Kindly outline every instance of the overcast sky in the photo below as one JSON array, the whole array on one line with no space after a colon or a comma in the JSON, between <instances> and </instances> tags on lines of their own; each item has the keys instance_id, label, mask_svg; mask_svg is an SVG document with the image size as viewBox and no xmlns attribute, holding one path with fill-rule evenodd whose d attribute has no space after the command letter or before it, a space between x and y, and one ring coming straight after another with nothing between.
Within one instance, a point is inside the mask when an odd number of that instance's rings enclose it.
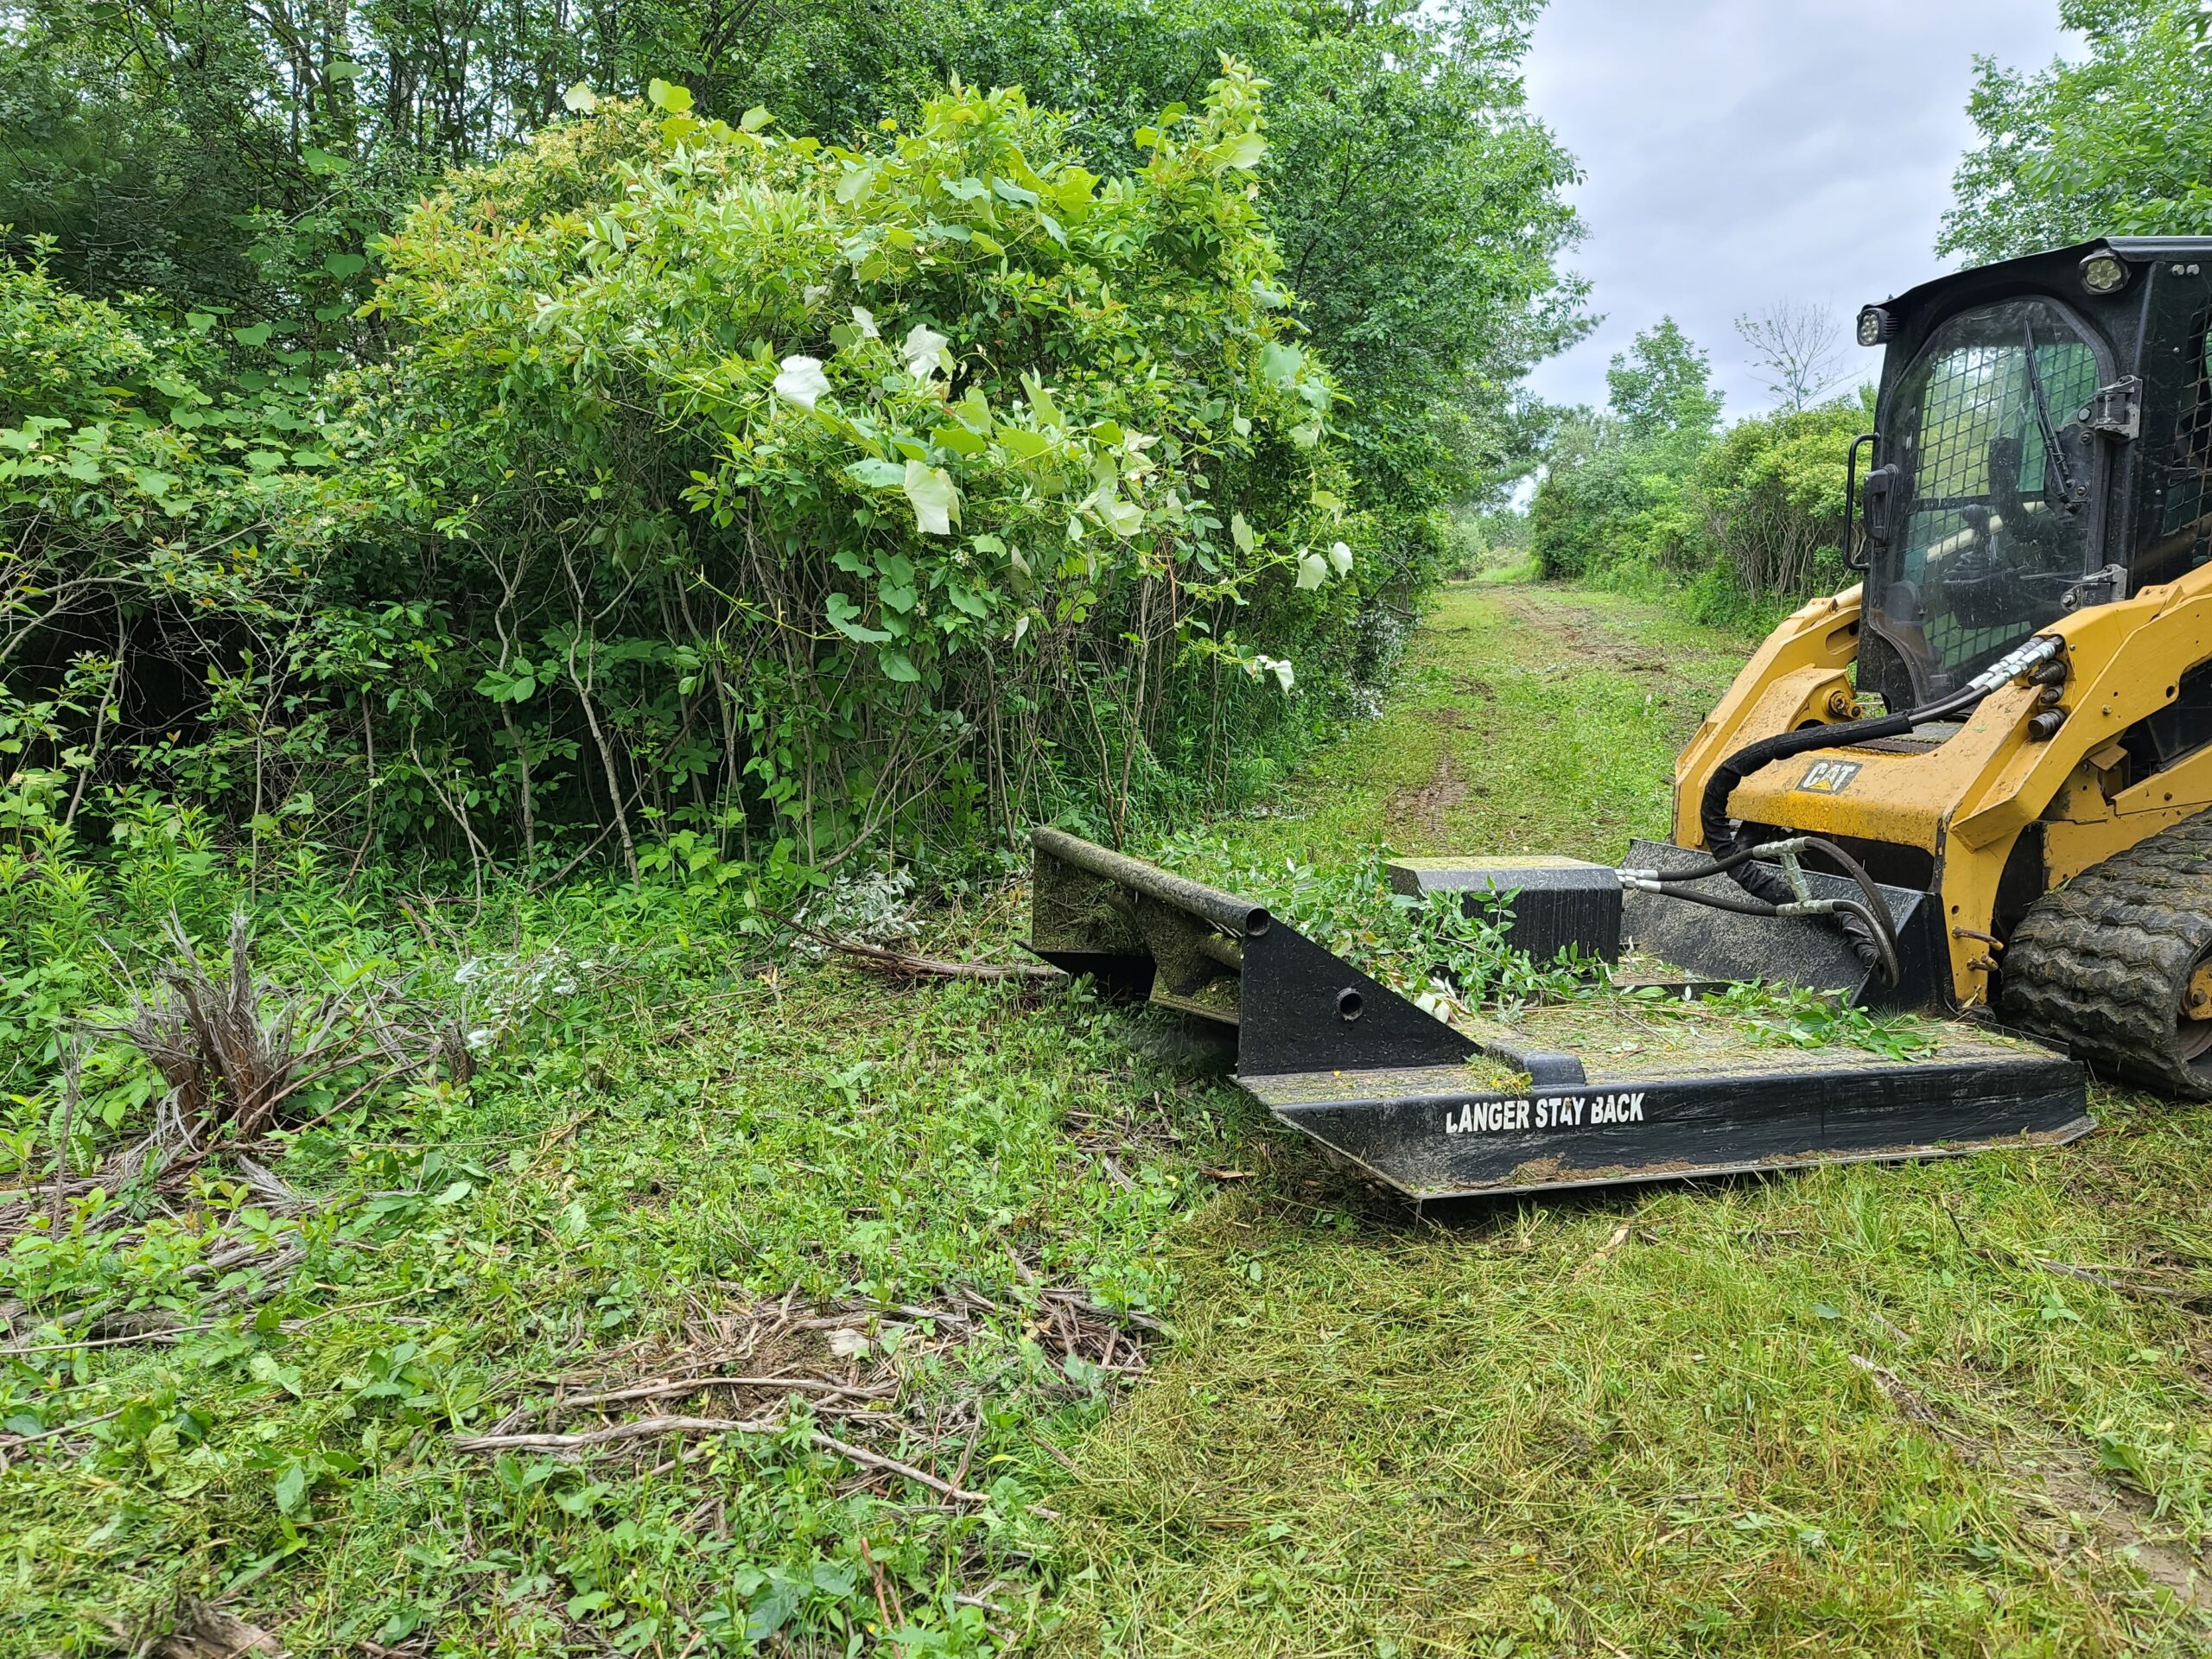
<instances>
[{"instance_id":1,"label":"overcast sky","mask_svg":"<svg viewBox=\"0 0 2212 1659\"><path fill-rule=\"evenodd\" d=\"M1785 300L1825 304L1847 322L1861 303L1902 290L1944 267L1933 252L1955 162L1972 135L1964 112L1977 52L2015 67L2045 64L2069 41L2056 28L2057 0L1550 0L1526 66L1529 103L1581 162L1587 179L1573 195L1588 234L1573 263L1595 283L1592 305L1606 320L1592 337L1534 373L1532 389L1550 402L1603 404L1606 364L1640 330L1670 313L1710 355L1731 416L1755 412L1770 403L1732 327L1736 316ZM1854 374L1873 361L1853 346L1846 363Z\"/></svg>"}]
</instances>

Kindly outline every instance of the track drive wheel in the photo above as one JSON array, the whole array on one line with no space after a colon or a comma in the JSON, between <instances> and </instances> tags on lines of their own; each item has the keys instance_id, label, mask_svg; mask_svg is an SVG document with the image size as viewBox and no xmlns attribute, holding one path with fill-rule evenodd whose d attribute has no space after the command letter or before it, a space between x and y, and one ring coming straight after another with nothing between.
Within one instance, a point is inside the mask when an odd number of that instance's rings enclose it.
<instances>
[{"instance_id":1,"label":"track drive wheel","mask_svg":"<svg viewBox=\"0 0 2212 1659\"><path fill-rule=\"evenodd\" d=\"M2124 1077L2180 1098L2212 1099L2212 812L2164 830L2083 873L2034 903L2016 929L2004 955L2003 1006L2007 1019L2040 1035L2064 1043L2102 1073Z\"/></svg>"}]
</instances>

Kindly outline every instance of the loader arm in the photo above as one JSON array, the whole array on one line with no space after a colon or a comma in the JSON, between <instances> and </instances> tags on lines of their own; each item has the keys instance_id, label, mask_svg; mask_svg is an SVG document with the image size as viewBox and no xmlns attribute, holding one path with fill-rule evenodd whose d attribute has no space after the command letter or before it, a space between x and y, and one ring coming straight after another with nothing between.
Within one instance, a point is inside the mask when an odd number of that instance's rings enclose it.
<instances>
[{"instance_id":1,"label":"loader arm","mask_svg":"<svg viewBox=\"0 0 2212 1659\"><path fill-rule=\"evenodd\" d=\"M2186 674L2212 659L2212 565L2120 601L2083 607L2038 632L2063 641L2067 678L2059 688L2014 683L1997 690L1961 721L1893 742L1815 750L1777 761L1747 777L1729 799L1732 817L1776 830L1821 835L1854 845L1916 849L1927 856L1946 934L1951 1001L1960 1007L1986 1004L2004 932L2000 893L2016 858L2040 859L2031 887L2038 893L2212 805L2212 745L2201 747L2150 775L2129 777L2122 737L2175 700ZM1700 847L1698 805L1714 769L1748 744L1779 733L1849 719L1853 709L1847 672L1856 650L1859 589L1805 606L1776 629L1683 753L1675 771L1675 842ZM2032 720L2063 715L2054 733L2038 736Z\"/></svg>"}]
</instances>

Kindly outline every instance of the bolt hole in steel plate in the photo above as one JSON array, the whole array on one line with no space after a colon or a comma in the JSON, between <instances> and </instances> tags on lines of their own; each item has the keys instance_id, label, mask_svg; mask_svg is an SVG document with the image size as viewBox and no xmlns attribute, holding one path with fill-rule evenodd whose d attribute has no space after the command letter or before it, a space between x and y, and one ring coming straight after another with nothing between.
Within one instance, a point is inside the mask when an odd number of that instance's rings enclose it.
<instances>
[{"instance_id":1,"label":"bolt hole in steel plate","mask_svg":"<svg viewBox=\"0 0 2212 1659\"><path fill-rule=\"evenodd\" d=\"M1364 998L1357 988L1346 988L1338 992L1336 1001L1337 1009L1342 1020L1348 1023L1358 1020L1364 1010Z\"/></svg>"},{"instance_id":2,"label":"bolt hole in steel plate","mask_svg":"<svg viewBox=\"0 0 2212 1659\"><path fill-rule=\"evenodd\" d=\"M2198 961L2183 986L2179 1013L2177 1049L2183 1059L2196 1061L2212 1050L2212 957Z\"/></svg>"}]
</instances>

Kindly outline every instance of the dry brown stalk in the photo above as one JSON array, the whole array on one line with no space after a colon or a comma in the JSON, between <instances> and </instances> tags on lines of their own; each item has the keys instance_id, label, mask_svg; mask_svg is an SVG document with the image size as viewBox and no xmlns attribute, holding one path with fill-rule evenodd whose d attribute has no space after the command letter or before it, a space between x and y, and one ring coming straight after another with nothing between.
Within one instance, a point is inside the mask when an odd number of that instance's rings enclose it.
<instances>
[{"instance_id":1,"label":"dry brown stalk","mask_svg":"<svg viewBox=\"0 0 2212 1659\"><path fill-rule=\"evenodd\" d=\"M533 1449L569 1454L625 1441L672 1434L779 1433L789 1425L777 1419L734 1420L671 1415L644 1418L598 1429L569 1433L509 1433L458 1438L453 1443L454 1450L471 1453ZM905 1462L857 1446L817 1430L807 1432L808 1443L861 1465L901 1475L941 1494L951 1502L970 1503L989 1503L989 1495L967 1491ZM1051 1512L1032 1504L1033 1512L1052 1518Z\"/></svg>"},{"instance_id":2,"label":"dry brown stalk","mask_svg":"<svg viewBox=\"0 0 2212 1659\"><path fill-rule=\"evenodd\" d=\"M595 1393L565 1396L556 1402L559 1409L580 1408L646 1399L676 1397L714 1388L770 1388L864 1400L878 1400L892 1396L896 1389L885 1387L854 1387L804 1376L754 1376L715 1375L679 1378L670 1378Z\"/></svg>"},{"instance_id":3,"label":"dry brown stalk","mask_svg":"<svg viewBox=\"0 0 2212 1659\"><path fill-rule=\"evenodd\" d=\"M1043 963L1000 963L948 961L892 950L822 933L802 924L794 924L796 930L830 950L860 959L888 972L916 976L984 981L1019 980L1041 982L1063 978L1061 970Z\"/></svg>"}]
</instances>

